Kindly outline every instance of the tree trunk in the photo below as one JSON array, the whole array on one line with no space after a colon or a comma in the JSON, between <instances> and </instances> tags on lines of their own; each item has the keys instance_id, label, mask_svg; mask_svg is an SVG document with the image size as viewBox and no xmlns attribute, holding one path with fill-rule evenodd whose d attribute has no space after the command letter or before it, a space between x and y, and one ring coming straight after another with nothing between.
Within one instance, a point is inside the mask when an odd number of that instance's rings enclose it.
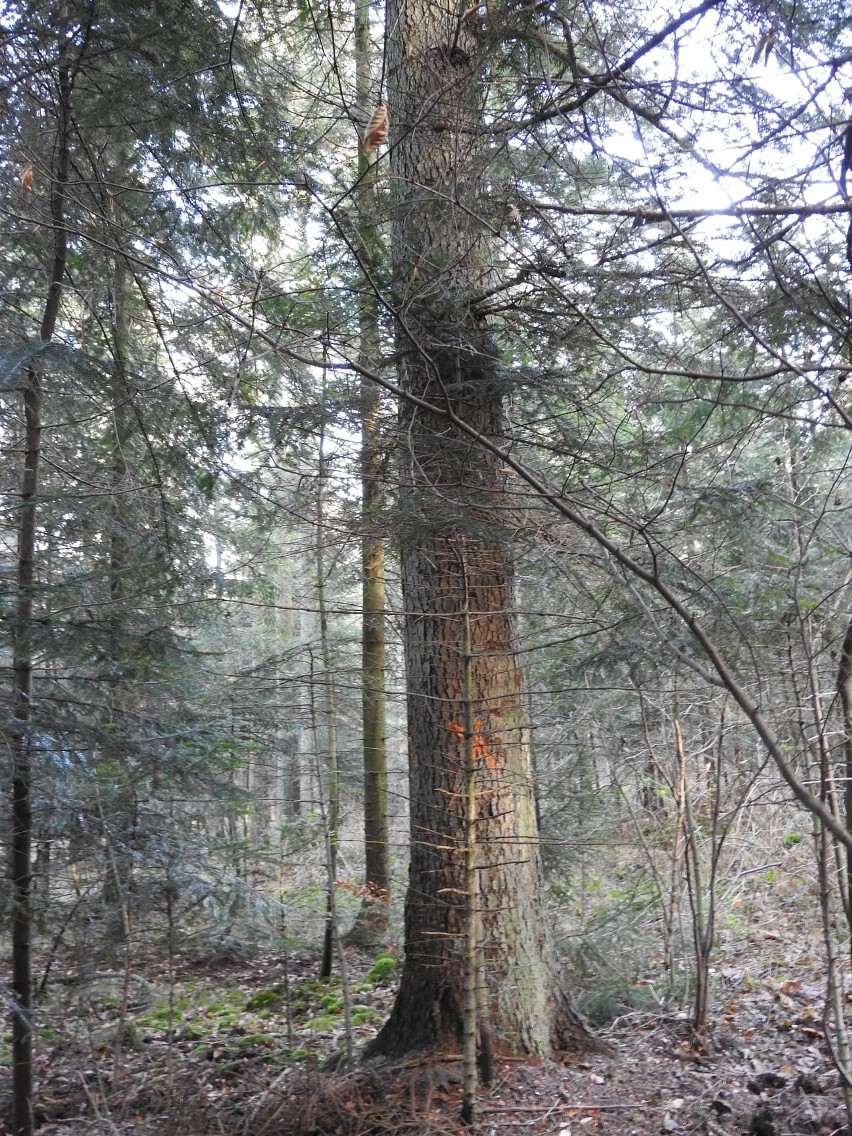
<instances>
[{"instance_id":1,"label":"tree trunk","mask_svg":"<svg viewBox=\"0 0 852 1136\"><path fill-rule=\"evenodd\" d=\"M467 540L468 586L470 594L474 744L477 767L477 858L483 1006L495 1053L549 1053L555 1049L593 1044L559 986L547 935L528 751L524 735L520 673L515 660L508 555L494 543ZM464 870L464 721L462 629L463 582L452 538L438 536L405 553L406 653L408 669L411 808L411 866L405 917L405 963L400 991L391 1017L376 1043L378 1052L397 1053L423 1048L455 1048L460 1043L464 1003L464 956L466 888Z\"/></svg>"},{"instance_id":2,"label":"tree trunk","mask_svg":"<svg viewBox=\"0 0 852 1136\"><path fill-rule=\"evenodd\" d=\"M128 377L129 358L128 271L122 248L115 247L112 285L109 296L112 319L112 400L111 429L105 441L111 448L111 497L105 534L109 544L108 692L105 720L116 738L120 738L127 726L127 712L132 700L130 684L124 675L128 649L127 622L124 611L127 595L127 580L133 561L128 534L127 509L131 500L128 456L134 431L132 404L133 395ZM120 781L111 774L104 789L106 796L104 815L101 821L106 854L102 893L106 916L105 945L120 944L126 959L130 948L129 937L134 856L133 847L138 821L138 799L129 774ZM121 750L103 755L108 759L122 761ZM116 162L116 170L122 170L122 162Z\"/></svg>"},{"instance_id":3,"label":"tree trunk","mask_svg":"<svg viewBox=\"0 0 852 1136\"><path fill-rule=\"evenodd\" d=\"M33 632L38 475L41 428L41 381L38 365L32 364L24 394L26 435L18 541L18 586L13 648L14 708L12 762L12 814L10 870L13 896L12 927L13 978L12 985L13 1133L17 1136L28 1136L33 1130L32 994L31 951L32 921L32 716Z\"/></svg>"},{"instance_id":4,"label":"tree trunk","mask_svg":"<svg viewBox=\"0 0 852 1136\"><path fill-rule=\"evenodd\" d=\"M406 645L411 811L411 866L405 916L405 964L396 1004L373 1049L393 1055L420 1048L459 1048L462 1038L465 969L464 634L465 583L460 550L464 549L470 617L471 687L478 804L476 839L482 958L482 1009L496 1054L545 1054L564 1047L596 1047L560 987L547 934L528 748L525 737L521 673L515 647L512 556L495 516L505 502L503 475L493 458L420 409L403 410L402 435L410 450L403 460L401 516ZM391 145L393 267L401 382L410 393L449 406L480 433L497 440L502 436L502 401L499 362L489 330L476 311L476 299L491 278L487 233L481 222L481 186L488 184L482 115L482 60L474 22L430 0L390 0L388 62Z\"/></svg>"},{"instance_id":5,"label":"tree trunk","mask_svg":"<svg viewBox=\"0 0 852 1136\"><path fill-rule=\"evenodd\" d=\"M13 979L12 1050L13 1136L30 1136L33 1130L32 979L31 966L32 904L32 792L34 632L39 475L42 422L42 359L35 357L28 368L24 394L25 442L18 534L18 572L13 646L12 811L10 869L13 899L12 928ZM56 159L50 197L53 250L49 285L40 330L40 343L47 344L53 337L60 305L67 255L65 200L70 164L70 105L72 85L67 50L61 36L57 67L58 101L56 135ZM66 12L59 13L64 27Z\"/></svg>"},{"instance_id":6,"label":"tree trunk","mask_svg":"<svg viewBox=\"0 0 852 1136\"><path fill-rule=\"evenodd\" d=\"M843 763L845 778L844 801L844 818L847 829L852 831L852 618L847 625L843 641L837 681L842 713ZM845 855L846 869L846 918L850 933L850 951L852 955L852 855L847 850Z\"/></svg>"},{"instance_id":7,"label":"tree trunk","mask_svg":"<svg viewBox=\"0 0 852 1136\"><path fill-rule=\"evenodd\" d=\"M327 459L323 456L324 435L321 431L319 442L318 471L316 495L316 586L319 617L323 677L322 682L326 729L328 790L327 810L322 802L322 776L319 758L318 732L314 724L316 766L327 855L328 888L324 942L319 975L320 979L330 978L332 971L335 939L339 932L335 925L335 893L339 844L339 823L340 807L335 698L325 590L325 530L324 489ZM311 722L316 723L316 714L314 709Z\"/></svg>"},{"instance_id":8,"label":"tree trunk","mask_svg":"<svg viewBox=\"0 0 852 1136\"><path fill-rule=\"evenodd\" d=\"M381 940L386 930L390 877L388 833L388 789L385 674L385 578L384 545L379 525L384 503L383 473L384 457L380 426L381 392L375 384L361 380L361 470L363 531L362 542L362 709L364 789L365 895L358 918L349 938L366 948ZM376 166L361 150L358 169L363 187L359 199L364 262L373 278L379 258L376 191ZM356 98L359 106L367 115L371 107L370 46L369 42L371 0L357 0L355 19ZM364 367L375 367L381 351L378 300L366 279L359 303L359 355Z\"/></svg>"}]
</instances>

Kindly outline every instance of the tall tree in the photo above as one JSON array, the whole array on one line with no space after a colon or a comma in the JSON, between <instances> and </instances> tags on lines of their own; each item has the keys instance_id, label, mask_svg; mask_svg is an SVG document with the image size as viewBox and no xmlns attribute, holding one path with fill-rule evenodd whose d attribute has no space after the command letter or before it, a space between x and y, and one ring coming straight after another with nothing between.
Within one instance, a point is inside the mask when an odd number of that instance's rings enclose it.
<instances>
[{"instance_id":1,"label":"tall tree","mask_svg":"<svg viewBox=\"0 0 852 1136\"><path fill-rule=\"evenodd\" d=\"M374 383L361 381L362 599L362 713L364 780L365 899L355 932L362 941L377 940L386 929L390 885L390 852L388 840L388 781L386 669L386 615L385 553L382 514L385 502L384 471L386 456L382 438L381 391ZM376 155L366 150L363 138L359 149L358 172L362 185L359 196L363 263L366 273L359 300L359 348L362 365L372 369L380 359L382 335L379 300L373 285L381 256L378 226L378 192ZM371 6L367 0L357 0L355 15L356 102L366 118L376 94L371 78Z\"/></svg>"},{"instance_id":2,"label":"tall tree","mask_svg":"<svg viewBox=\"0 0 852 1136\"><path fill-rule=\"evenodd\" d=\"M18 526L18 579L12 642L12 670L13 680L11 873L13 894L12 930L13 960L12 1052L13 1060L13 1134L27 1136L33 1131L32 975L31 970L32 903L32 828L33 756L39 745L33 711L33 675L37 654L35 634L39 613L37 603L38 496L41 489L39 469L41 451L43 384L43 355L54 334L59 315L68 253L66 202L70 169L72 77L70 51L66 42L68 13L65 7L60 12L59 41L52 67L53 159L49 168L49 204L51 247L47 292L36 345L27 352L30 357L23 374L24 453ZM25 174L31 188L32 165Z\"/></svg>"},{"instance_id":3,"label":"tall tree","mask_svg":"<svg viewBox=\"0 0 852 1136\"><path fill-rule=\"evenodd\" d=\"M481 1043L499 1053L548 1053L553 1049L594 1044L560 986L548 940L513 612L513 572L511 543L496 519L505 500L503 471L495 460L448 423L406 401L402 411L401 527L410 774L411 860L405 915L405 963L394 1011L376 1041L376 1050L389 1053L461 1043L464 1008L465 870L465 752L472 746L477 759L477 849ZM432 0L393 0L388 6L387 70L392 121L391 148L393 292L402 387L411 397L439 404L479 434L497 441L503 434L501 367L493 334L477 305L493 278L488 229L483 220L488 154L484 127L486 58L476 16ZM466 619L470 629L470 713L465 707L464 632Z\"/></svg>"}]
</instances>

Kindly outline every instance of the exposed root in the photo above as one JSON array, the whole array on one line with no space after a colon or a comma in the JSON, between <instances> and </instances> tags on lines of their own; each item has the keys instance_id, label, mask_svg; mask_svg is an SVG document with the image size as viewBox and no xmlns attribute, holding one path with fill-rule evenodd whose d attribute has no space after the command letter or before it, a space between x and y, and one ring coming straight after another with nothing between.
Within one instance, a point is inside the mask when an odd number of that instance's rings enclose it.
<instances>
[{"instance_id":1,"label":"exposed root","mask_svg":"<svg viewBox=\"0 0 852 1136\"><path fill-rule=\"evenodd\" d=\"M260 1095L247 1110L238 1132L243 1136L368 1136L450 1136L458 1131L458 1115L461 1102L461 1077L459 1064L394 1064L384 1062L343 1073L330 1073L316 1070L287 1073Z\"/></svg>"}]
</instances>

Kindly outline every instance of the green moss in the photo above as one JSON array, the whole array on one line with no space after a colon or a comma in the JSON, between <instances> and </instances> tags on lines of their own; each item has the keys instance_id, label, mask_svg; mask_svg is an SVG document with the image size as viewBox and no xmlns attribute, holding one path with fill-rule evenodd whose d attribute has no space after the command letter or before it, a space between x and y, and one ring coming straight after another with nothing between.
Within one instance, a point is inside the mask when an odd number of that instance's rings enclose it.
<instances>
[{"instance_id":1,"label":"green moss","mask_svg":"<svg viewBox=\"0 0 852 1136\"><path fill-rule=\"evenodd\" d=\"M185 998L181 998L174 1001L173 1006L164 1005L156 1008L150 1015L152 1021L159 1024L168 1024L170 1019L176 1020L192 1007L189 1000Z\"/></svg>"},{"instance_id":2,"label":"green moss","mask_svg":"<svg viewBox=\"0 0 852 1136\"><path fill-rule=\"evenodd\" d=\"M208 1011L208 1016L214 1019L217 1025L222 1026L230 1026L242 1019L244 1012L242 1008L225 1007L212 1011Z\"/></svg>"},{"instance_id":3,"label":"green moss","mask_svg":"<svg viewBox=\"0 0 852 1136\"><path fill-rule=\"evenodd\" d=\"M240 1041L240 1047L253 1046L270 1047L276 1044L277 1039L274 1035L267 1033L259 1032L246 1034Z\"/></svg>"},{"instance_id":4,"label":"green moss","mask_svg":"<svg viewBox=\"0 0 852 1136\"><path fill-rule=\"evenodd\" d=\"M288 1060L293 1062L308 1061L314 1059L316 1055L309 1049L302 1047L285 1048L280 1051L281 1055Z\"/></svg>"},{"instance_id":5,"label":"green moss","mask_svg":"<svg viewBox=\"0 0 852 1136\"><path fill-rule=\"evenodd\" d=\"M199 1040L207 1037L209 1031L202 1023L190 1021L181 1023L180 1032L182 1037L188 1040Z\"/></svg>"},{"instance_id":6,"label":"green moss","mask_svg":"<svg viewBox=\"0 0 852 1136\"><path fill-rule=\"evenodd\" d=\"M316 1017L305 1023L306 1028L314 1032L319 1032L330 1031L338 1027L340 1023L340 1011L333 1013L327 1013Z\"/></svg>"},{"instance_id":7,"label":"green moss","mask_svg":"<svg viewBox=\"0 0 852 1136\"><path fill-rule=\"evenodd\" d=\"M353 1026L357 1026L362 1025L368 1022L381 1021L381 1015L378 1015L372 1008L360 1005L356 1005L352 1007L351 1020Z\"/></svg>"},{"instance_id":8,"label":"green moss","mask_svg":"<svg viewBox=\"0 0 852 1136\"><path fill-rule=\"evenodd\" d=\"M376 985L383 984L395 980L398 968L397 959L388 955L382 955L377 958L367 975L367 982Z\"/></svg>"},{"instance_id":9,"label":"green moss","mask_svg":"<svg viewBox=\"0 0 852 1136\"><path fill-rule=\"evenodd\" d=\"M281 984L274 987L259 991L250 997L245 1004L245 1009L250 1012L279 1007L287 1003L287 988Z\"/></svg>"}]
</instances>

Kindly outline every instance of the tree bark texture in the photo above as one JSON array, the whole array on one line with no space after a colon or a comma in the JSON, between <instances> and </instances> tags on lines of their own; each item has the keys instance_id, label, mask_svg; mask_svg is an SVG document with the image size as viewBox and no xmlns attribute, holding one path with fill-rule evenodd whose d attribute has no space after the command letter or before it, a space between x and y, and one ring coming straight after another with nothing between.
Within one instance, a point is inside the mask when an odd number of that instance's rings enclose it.
<instances>
[{"instance_id":1,"label":"tree bark texture","mask_svg":"<svg viewBox=\"0 0 852 1136\"><path fill-rule=\"evenodd\" d=\"M33 1129L32 1004L31 942L32 928L32 686L34 654L33 631L37 513L36 495L38 486L41 428L41 379L38 367L34 364L29 370L24 399L26 441L18 538L18 580L16 618L13 640L14 701L11 847L10 870L13 896L12 927L13 976L12 985L13 1133L17 1136L28 1136Z\"/></svg>"},{"instance_id":2,"label":"tree bark texture","mask_svg":"<svg viewBox=\"0 0 852 1136\"><path fill-rule=\"evenodd\" d=\"M405 963L396 1005L373 1048L394 1055L417 1049L460 1049L464 1006L466 910L464 609L467 590L471 652L470 703L476 771L476 869L478 877L481 1011L496 1054L546 1054L557 1048L595 1046L559 986L547 933L528 748L525 737L521 673L515 649L512 552L496 518L505 501L503 472L494 459L442 421L418 409L401 410L404 446L400 518L406 649L411 813L411 863L405 915ZM491 440L503 437L501 366L491 332L475 307L491 276L489 235L479 220L478 204L489 178L483 128L484 60L474 24L444 0L392 0L388 7L388 100L391 119L392 242L398 354L402 384L410 393L447 407Z\"/></svg>"},{"instance_id":3,"label":"tree bark texture","mask_svg":"<svg viewBox=\"0 0 852 1136\"><path fill-rule=\"evenodd\" d=\"M35 607L39 474L41 447L43 386L41 357L35 357L27 370L24 392L24 453L18 529L16 612L12 646L13 695L12 802L10 870L13 900L12 929L13 979L12 1048L13 1136L30 1136L33 1130L32 979L31 943L32 931L32 819L33 691ZM56 154L50 200L53 246L48 290L39 333L40 344L46 344L53 338L59 310L67 258L65 198L70 166L70 133L71 81L67 50L63 43L58 52Z\"/></svg>"},{"instance_id":4,"label":"tree bark texture","mask_svg":"<svg viewBox=\"0 0 852 1136\"><path fill-rule=\"evenodd\" d=\"M379 523L384 506L384 448L380 430L381 392L375 384L361 380L361 460L362 516L364 531L362 538L362 706L364 791L365 879L367 890L358 923L360 940L366 945L381 939L386 929L390 873L388 835L388 785L385 675L386 663L385 607L386 603L384 545ZM377 216L376 166L361 149L358 168L362 186L359 202L364 263L373 276L380 256ZM370 0L358 0L355 19L356 97L366 117L372 101L370 66ZM367 368L375 367L381 351L378 299L366 281L359 303L359 357Z\"/></svg>"}]
</instances>

